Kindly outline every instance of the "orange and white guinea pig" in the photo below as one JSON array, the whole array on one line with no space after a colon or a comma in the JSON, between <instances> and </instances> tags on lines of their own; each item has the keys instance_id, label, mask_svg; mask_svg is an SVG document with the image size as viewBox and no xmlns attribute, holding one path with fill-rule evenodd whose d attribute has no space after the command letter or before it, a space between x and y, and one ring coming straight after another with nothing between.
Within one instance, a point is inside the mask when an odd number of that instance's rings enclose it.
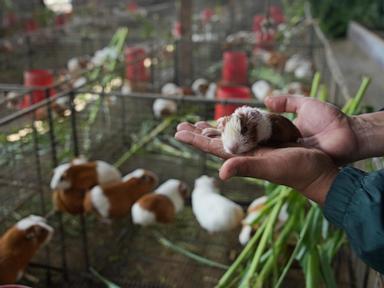
<instances>
[{"instance_id":1,"label":"orange and white guinea pig","mask_svg":"<svg viewBox=\"0 0 384 288\"><path fill-rule=\"evenodd\" d=\"M50 241L54 233L54 229L46 223L46 220L39 216L31 215L23 219L18 222L4 233L0 239L0 284L11 284L21 279L29 262L39 249Z\"/></svg>"},{"instance_id":2,"label":"orange and white guinea pig","mask_svg":"<svg viewBox=\"0 0 384 288\"><path fill-rule=\"evenodd\" d=\"M83 204L86 191L99 184L109 184L119 182L121 181L121 174L116 168L106 162L100 161L88 162L84 159L78 158L69 163L62 164L55 168L53 176L50 185L53 191L53 202L56 210L73 214L83 213Z\"/></svg>"},{"instance_id":3,"label":"orange and white guinea pig","mask_svg":"<svg viewBox=\"0 0 384 288\"><path fill-rule=\"evenodd\" d=\"M84 210L88 213L94 211L104 218L110 219L123 217L130 214L132 205L141 197L146 194L152 192L158 183L158 178L156 174L150 171L142 169L138 169L124 177L122 182L95 186L89 191L87 193L84 200Z\"/></svg>"},{"instance_id":4,"label":"orange and white guinea pig","mask_svg":"<svg viewBox=\"0 0 384 288\"><path fill-rule=\"evenodd\" d=\"M185 183L175 179L170 179L158 187L154 193L146 195L139 199L132 207L132 219L133 223L144 226L146 226L158 223L169 223L173 221L175 217L175 215L183 209L185 200L188 194L188 188Z\"/></svg>"}]
</instances>

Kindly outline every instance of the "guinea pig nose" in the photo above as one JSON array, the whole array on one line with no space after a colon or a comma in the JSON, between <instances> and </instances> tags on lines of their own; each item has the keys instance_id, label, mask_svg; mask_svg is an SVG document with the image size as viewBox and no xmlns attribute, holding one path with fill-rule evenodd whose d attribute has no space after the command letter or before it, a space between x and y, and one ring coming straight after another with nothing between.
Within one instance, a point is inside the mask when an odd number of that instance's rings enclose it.
<instances>
[{"instance_id":1,"label":"guinea pig nose","mask_svg":"<svg viewBox=\"0 0 384 288\"><path fill-rule=\"evenodd\" d=\"M232 143L228 145L225 148L226 152L232 154L236 154L237 151L239 147L240 146L236 143Z\"/></svg>"}]
</instances>

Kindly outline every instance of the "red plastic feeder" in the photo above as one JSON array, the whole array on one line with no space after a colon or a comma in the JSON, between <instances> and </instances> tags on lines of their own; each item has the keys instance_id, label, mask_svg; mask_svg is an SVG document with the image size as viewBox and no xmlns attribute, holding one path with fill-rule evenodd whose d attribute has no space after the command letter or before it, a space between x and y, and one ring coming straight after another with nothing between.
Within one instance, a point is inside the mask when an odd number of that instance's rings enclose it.
<instances>
[{"instance_id":1,"label":"red plastic feeder","mask_svg":"<svg viewBox=\"0 0 384 288\"><path fill-rule=\"evenodd\" d=\"M248 59L246 53L241 51L228 51L224 53L223 60L222 77L222 81L225 83L235 85L246 85L248 82Z\"/></svg>"},{"instance_id":2,"label":"red plastic feeder","mask_svg":"<svg viewBox=\"0 0 384 288\"><path fill-rule=\"evenodd\" d=\"M24 72L24 86L28 88L39 87L46 87L54 84L54 76L47 70L30 70ZM25 95L20 105L20 109L24 109L45 99L45 90L37 90L29 94ZM55 95L55 91L51 88L50 96Z\"/></svg>"},{"instance_id":3,"label":"red plastic feeder","mask_svg":"<svg viewBox=\"0 0 384 288\"><path fill-rule=\"evenodd\" d=\"M278 24L284 23L285 19L282 9L279 6L273 5L272 4L269 8L269 14L272 19Z\"/></svg>"},{"instance_id":4,"label":"red plastic feeder","mask_svg":"<svg viewBox=\"0 0 384 288\"><path fill-rule=\"evenodd\" d=\"M265 19L265 16L263 15L255 15L253 18L253 22L252 31L257 32L261 32L262 30L262 24Z\"/></svg>"},{"instance_id":5,"label":"red plastic feeder","mask_svg":"<svg viewBox=\"0 0 384 288\"><path fill-rule=\"evenodd\" d=\"M217 95L216 93L218 99L252 99L252 97L251 92L249 88L244 86L222 86L220 85L217 90ZM239 106L239 105L230 104L226 105L222 104L216 104L215 109L215 118L216 120L222 117L231 115Z\"/></svg>"},{"instance_id":6,"label":"red plastic feeder","mask_svg":"<svg viewBox=\"0 0 384 288\"><path fill-rule=\"evenodd\" d=\"M37 30L38 28L38 24L36 20L34 19L28 19L27 21L26 19L25 26L25 30L28 32L33 32Z\"/></svg>"},{"instance_id":7,"label":"red plastic feeder","mask_svg":"<svg viewBox=\"0 0 384 288\"><path fill-rule=\"evenodd\" d=\"M136 2L135 1L131 1L133 2L130 2L127 6L128 11L132 13L133 13L137 12L138 8L138 6Z\"/></svg>"},{"instance_id":8,"label":"red plastic feeder","mask_svg":"<svg viewBox=\"0 0 384 288\"><path fill-rule=\"evenodd\" d=\"M172 34L174 38L179 39L181 38L182 34L182 26L180 21L176 21L173 25L172 30Z\"/></svg>"},{"instance_id":9,"label":"red plastic feeder","mask_svg":"<svg viewBox=\"0 0 384 288\"><path fill-rule=\"evenodd\" d=\"M67 16L63 14L58 14L60 15L56 15L55 20L55 25L57 28L61 28L65 25L67 18Z\"/></svg>"},{"instance_id":10,"label":"red plastic feeder","mask_svg":"<svg viewBox=\"0 0 384 288\"><path fill-rule=\"evenodd\" d=\"M201 13L201 17L204 24L205 24L209 23L214 15L214 11L210 8L205 8Z\"/></svg>"},{"instance_id":11,"label":"red plastic feeder","mask_svg":"<svg viewBox=\"0 0 384 288\"><path fill-rule=\"evenodd\" d=\"M145 49L138 47L127 47L125 50L125 55L126 75L126 79L132 82L141 82L148 81L150 78L148 69L145 65L145 59L147 55Z\"/></svg>"}]
</instances>

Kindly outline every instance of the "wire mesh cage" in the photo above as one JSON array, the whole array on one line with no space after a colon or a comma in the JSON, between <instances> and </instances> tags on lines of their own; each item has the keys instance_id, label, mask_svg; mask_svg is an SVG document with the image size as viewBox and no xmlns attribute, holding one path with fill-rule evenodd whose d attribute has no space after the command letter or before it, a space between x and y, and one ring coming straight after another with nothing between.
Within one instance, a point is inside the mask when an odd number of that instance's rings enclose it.
<instances>
[{"instance_id":1,"label":"wire mesh cage","mask_svg":"<svg viewBox=\"0 0 384 288\"><path fill-rule=\"evenodd\" d=\"M146 168L158 174L161 183L170 178L184 180L191 189L196 178L204 174L215 176L220 165L220 160L182 145L173 139L177 123L186 120L196 121L213 119L217 105L242 105L263 106L260 102L252 99L248 101L205 99L195 96L165 96L158 93L163 84L178 79L178 42L160 43L156 42L138 43L134 45L148 48L148 54L138 62L149 58L150 78L143 91L120 93L125 79L121 67L117 68L117 74L104 83L99 78L78 88L71 88L31 106L27 109L0 119L0 183L0 200L3 204L0 213L1 232L13 225L15 221L29 214L46 215L57 231L50 244L34 258L28 270L41 281L33 283L33 287L57 287L67 285L71 287L103 287L102 283L89 272L91 268L122 287L213 287L228 266L239 253L238 231L210 234L200 228L193 214L189 200L187 206L171 225L159 225L149 228L134 226L129 216L107 225L94 215L86 216L76 216L52 213L51 193L49 184L53 168L82 154L91 160L103 160L118 166L123 175L137 168ZM315 23L310 22L296 40L283 49L289 56L298 53L311 58L315 66L325 77L324 81L332 90L331 100L337 104L344 103L348 94L338 73L326 60L330 52ZM219 78L222 53L228 48L220 37L212 41L201 41L193 44L193 78L204 77L214 81ZM263 193L263 187L248 179L234 179L220 186L223 195L246 207L250 202ZM153 114L153 101L164 97L177 103L177 114L165 119L158 119ZM168 240L192 252L206 257L220 264L207 266L173 251L166 245ZM62 97L67 104L65 118L53 114L51 103ZM300 273L293 269L284 287L298 287L301 282ZM241 48L252 56L253 44L247 43ZM37 109L43 109L46 116L41 121L36 118ZM20 90L25 88L7 86L3 91ZM251 69L260 64L251 61ZM95 50L93 45L89 51Z\"/></svg>"}]
</instances>

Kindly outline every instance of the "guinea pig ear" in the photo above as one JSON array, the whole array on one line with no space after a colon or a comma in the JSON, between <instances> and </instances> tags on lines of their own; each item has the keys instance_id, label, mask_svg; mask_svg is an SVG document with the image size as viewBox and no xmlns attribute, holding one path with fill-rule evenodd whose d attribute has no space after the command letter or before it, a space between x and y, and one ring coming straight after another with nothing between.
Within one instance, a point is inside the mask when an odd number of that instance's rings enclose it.
<instances>
[{"instance_id":1,"label":"guinea pig ear","mask_svg":"<svg viewBox=\"0 0 384 288\"><path fill-rule=\"evenodd\" d=\"M181 194L183 198L187 198L188 196L188 194L189 190L187 185L185 184L187 183L182 182L179 184L179 188L178 189Z\"/></svg>"}]
</instances>

